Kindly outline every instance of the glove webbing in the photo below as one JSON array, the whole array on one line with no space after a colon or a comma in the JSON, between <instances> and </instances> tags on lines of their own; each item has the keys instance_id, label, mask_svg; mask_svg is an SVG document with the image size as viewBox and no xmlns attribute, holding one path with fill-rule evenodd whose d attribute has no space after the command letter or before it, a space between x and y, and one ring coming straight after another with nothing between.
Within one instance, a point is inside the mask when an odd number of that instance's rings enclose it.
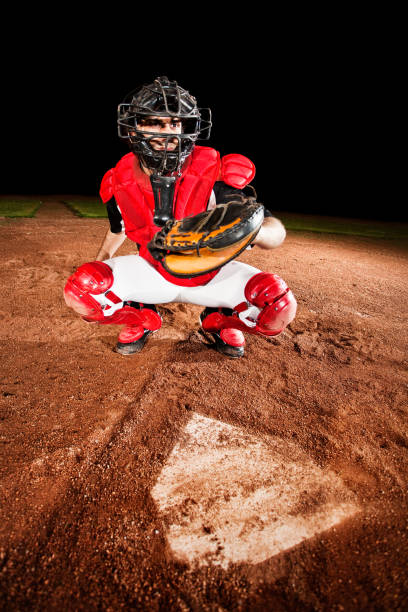
<instances>
[{"instance_id":1,"label":"glove webbing","mask_svg":"<svg viewBox=\"0 0 408 612\"><path fill-rule=\"evenodd\" d=\"M207 235L213 231L215 224L221 225L227 211L227 206L231 203L225 203L216 206L209 214L205 215L201 221L197 224L194 224L194 231L198 233L198 232L203 231L203 235ZM187 230L184 232L180 232L176 235L184 236L182 235L187 235L191 232Z\"/></svg>"}]
</instances>

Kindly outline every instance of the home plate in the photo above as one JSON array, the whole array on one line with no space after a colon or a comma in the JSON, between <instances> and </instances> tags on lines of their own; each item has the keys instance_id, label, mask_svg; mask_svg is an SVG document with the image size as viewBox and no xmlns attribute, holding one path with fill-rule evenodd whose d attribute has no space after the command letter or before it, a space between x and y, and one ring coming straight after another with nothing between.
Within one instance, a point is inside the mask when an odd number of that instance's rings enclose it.
<instances>
[{"instance_id":1,"label":"home plate","mask_svg":"<svg viewBox=\"0 0 408 612\"><path fill-rule=\"evenodd\" d=\"M169 544L177 560L200 566L214 564L226 569L230 563L259 563L335 525L359 511L354 497L335 473L321 468L294 443L274 437L263 439L247 434L244 430L194 413L167 461L152 491L152 496L166 527Z\"/></svg>"}]
</instances>

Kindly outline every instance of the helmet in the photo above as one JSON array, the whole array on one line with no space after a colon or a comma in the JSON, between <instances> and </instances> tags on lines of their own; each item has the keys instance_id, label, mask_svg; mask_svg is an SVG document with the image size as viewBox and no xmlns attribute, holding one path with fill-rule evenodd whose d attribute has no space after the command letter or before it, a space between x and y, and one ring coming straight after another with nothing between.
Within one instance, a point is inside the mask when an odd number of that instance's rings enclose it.
<instances>
[{"instance_id":1,"label":"helmet","mask_svg":"<svg viewBox=\"0 0 408 612\"><path fill-rule=\"evenodd\" d=\"M208 139L210 134L211 126L211 109L198 109L195 98L187 91L179 86L176 81L170 81L166 76L155 78L153 83L141 87L129 93L118 107L118 134L121 139L127 140L132 151L140 157L144 165L158 175L170 175L174 173L181 174L181 169L185 161L194 149L197 138ZM165 134L140 129L141 121L148 116L180 118L182 125L181 134ZM164 148L156 151L151 144L151 139L158 138L165 139ZM177 145L174 150L169 148L169 140L177 139Z\"/></svg>"}]
</instances>

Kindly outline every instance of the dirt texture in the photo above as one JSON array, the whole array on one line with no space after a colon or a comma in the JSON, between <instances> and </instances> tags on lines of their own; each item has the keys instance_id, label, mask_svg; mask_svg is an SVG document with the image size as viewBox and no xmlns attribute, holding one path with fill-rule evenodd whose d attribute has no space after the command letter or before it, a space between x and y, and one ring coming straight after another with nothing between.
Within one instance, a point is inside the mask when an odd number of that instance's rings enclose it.
<instances>
[{"instance_id":1,"label":"dirt texture","mask_svg":"<svg viewBox=\"0 0 408 612\"><path fill-rule=\"evenodd\" d=\"M139 354L128 357L113 352L120 327L86 323L65 305L62 295L65 281L78 265L94 259L107 228L107 220L79 219L62 205L48 200L33 219L3 219L0 223L1 270L0 325L2 351L0 396L1 418L0 602L3 610L130 610L408 610L408 544L407 267L407 249L395 241L290 231L283 245L272 252L255 248L239 258L265 271L275 272L285 278L298 300L298 317L277 339L246 335L246 354L241 360L228 359L208 346L198 330L199 306L168 304L158 306L165 323ZM134 245L127 240L116 255L135 252Z\"/></svg>"}]
</instances>

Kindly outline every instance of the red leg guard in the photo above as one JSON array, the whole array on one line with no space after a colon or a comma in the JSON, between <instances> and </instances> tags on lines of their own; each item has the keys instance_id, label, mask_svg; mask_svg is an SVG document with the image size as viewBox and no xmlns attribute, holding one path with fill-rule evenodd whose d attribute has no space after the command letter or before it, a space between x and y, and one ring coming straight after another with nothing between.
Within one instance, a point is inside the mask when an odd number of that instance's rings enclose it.
<instances>
[{"instance_id":1,"label":"red leg guard","mask_svg":"<svg viewBox=\"0 0 408 612\"><path fill-rule=\"evenodd\" d=\"M259 333L263 335L277 335L281 333L294 318L296 314L297 304L296 299L284 280L275 274L265 273L258 273L249 280L245 288L245 296L249 303L257 307L262 309L256 319L255 333Z\"/></svg>"},{"instance_id":2,"label":"red leg guard","mask_svg":"<svg viewBox=\"0 0 408 612\"><path fill-rule=\"evenodd\" d=\"M86 263L79 267L69 278L64 290L64 297L66 304L80 314L85 321L103 324L122 324L140 327L143 335L145 329L156 331L161 327L162 320L159 314L150 308L145 308L141 305L134 307L126 305L119 309L112 316L104 316L102 306L90 294L101 294L107 292L113 284L114 279L112 269L104 262L95 261ZM134 329L133 335L140 333ZM116 298L117 303L122 300ZM112 298L108 292L107 297ZM112 294L113 298L117 297Z\"/></svg>"},{"instance_id":3,"label":"red leg guard","mask_svg":"<svg viewBox=\"0 0 408 612\"><path fill-rule=\"evenodd\" d=\"M226 315L221 312L214 312L210 314L203 320L202 325L206 331L218 332L222 330L231 329L239 330L254 334L273 336L280 334L295 317L297 305L295 297L283 279L276 274L260 273L253 276L248 282L245 288L245 296L249 303L238 304L231 315ZM248 311L248 315L245 319L245 311ZM252 309L251 313L251 306L256 306Z\"/></svg>"}]
</instances>

